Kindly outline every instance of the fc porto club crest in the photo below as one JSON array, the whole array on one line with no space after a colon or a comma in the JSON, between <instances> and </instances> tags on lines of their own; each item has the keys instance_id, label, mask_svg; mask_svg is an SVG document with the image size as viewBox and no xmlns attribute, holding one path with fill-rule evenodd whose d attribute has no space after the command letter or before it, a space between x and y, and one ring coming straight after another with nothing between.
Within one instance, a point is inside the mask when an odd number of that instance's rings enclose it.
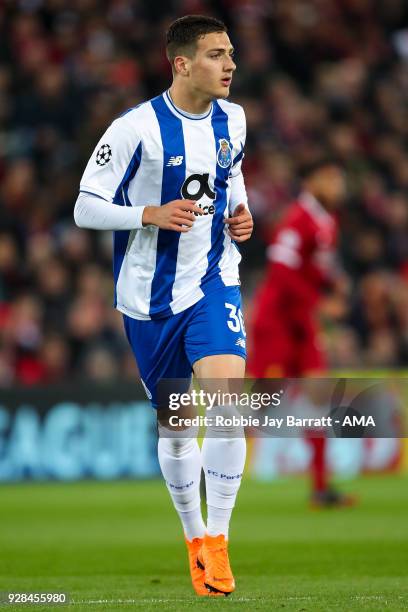
<instances>
[{"instance_id":1,"label":"fc porto club crest","mask_svg":"<svg viewBox=\"0 0 408 612\"><path fill-rule=\"evenodd\" d=\"M217 162L219 166L225 169L230 167L232 162L232 153L230 145L226 139L222 138L223 139L219 139L219 147L217 153Z\"/></svg>"}]
</instances>

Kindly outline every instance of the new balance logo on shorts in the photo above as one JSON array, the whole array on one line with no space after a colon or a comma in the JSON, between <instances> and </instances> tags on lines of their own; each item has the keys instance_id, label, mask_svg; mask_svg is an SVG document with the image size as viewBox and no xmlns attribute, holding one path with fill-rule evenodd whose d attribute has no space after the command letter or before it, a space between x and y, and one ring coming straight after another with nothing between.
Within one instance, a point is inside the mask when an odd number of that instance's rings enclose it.
<instances>
[{"instance_id":1,"label":"new balance logo on shorts","mask_svg":"<svg viewBox=\"0 0 408 612\"><path fill-rule=\"evenodd\" d=\"M146 385L143 379L140 379L145 391L148 398L149 399L151 400L152 399L152 395Z\"/></svg>"},{"instance_id":2,"label":"new balance logo on shorts","mask_svg":"<svg viewBox=\"0 0 408 612\"><path fill-rule=\"evenodd\" d=\"M241 338L238 338L235 344L240 347L244 348L246 347L246 343L245 339Z\"/></svg>"},{"instance_id":3,"label":"new balance logo on shorts","mask_svg":"<svg viewBox=\"0 0 408 612\"><path fill-rule=\"evenodd\" d=\"M182 164L184 156L180 155L178 156L171 156L166 166L178 166Z\"/></svg>"}]
</instances>

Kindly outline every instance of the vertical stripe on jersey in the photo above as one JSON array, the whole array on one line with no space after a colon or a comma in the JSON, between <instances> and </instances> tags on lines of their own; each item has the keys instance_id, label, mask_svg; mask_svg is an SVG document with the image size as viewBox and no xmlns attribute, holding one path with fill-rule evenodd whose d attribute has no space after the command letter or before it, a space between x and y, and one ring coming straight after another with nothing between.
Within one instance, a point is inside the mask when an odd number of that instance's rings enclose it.
<instances>
[{"instance_id":1,"label":"vertical stripe on jersey","mask_svg":"<svg viewBox=\"0 0 408 612\"><path fill-rule=\"evenodd\" d=\"M216 100L213 103L213 114L211 119L215 143L215 154L216 174L214 185L216 196L214 203L216 209L213 219L211 229L211 247L207 255L208 261L207 269L201 281L201 287L204 293L206 293L206 286L208 282L213 280L220 275L220 269L219 264L224 248L224 243L225 235L224 230L225 226L223 222L224 214L227 204L227 197L228 179L231 166L227 168L222 168L217 161L217 155L221 139L226 139L231 145L228 127L228 116L222 109Z\"/></svg>"},{"instance_id":2,"label":"vertical stripe on jersey","mask_svg":"<svg viewBox=\"0 0 408 612\"><path fill-rule=\"evenodd\" d=\"M163 151L163 172L161 198L161 206L173 200L181 198L180 190L185 178L186 167L184 142L182 121L169 110L161 95L151 102L159 124ZM170 305L172 299L172 290L176 272L178 248L180 237L180 233L176 231L158 229L156 267L152 282L149 315L153 316L159 314L163 317L173 315ZM180 158L182 155L182 162L178 165L168 165L171 158Z\"/></svg>"},{"instance_id":3,"label":"vertical stripe on jersey","mask_svg":"<svg viewBox=\"0 0 408 612\"><path fill-rule=\"evenodd\" d=\"M117 189L113 199L113 203L123 206L127 206L131 205L128 196L128 191L129 183L134 177L140 165L142 153L142 143L140 142L133 155L126 171ZM129 230L113 231L114 246L113 249L113 262L114 284L114 305L117 306L117 282L126 252L130 234Z\"/></svg>"}]
</instances>

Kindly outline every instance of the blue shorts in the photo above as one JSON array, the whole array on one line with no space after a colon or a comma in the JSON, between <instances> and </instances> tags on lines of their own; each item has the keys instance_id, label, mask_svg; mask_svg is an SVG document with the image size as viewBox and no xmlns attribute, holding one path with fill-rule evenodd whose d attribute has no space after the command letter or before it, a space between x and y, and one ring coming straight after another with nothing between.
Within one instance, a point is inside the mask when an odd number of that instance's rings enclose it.
<instances>
[{"instance_id":1,"label":"blue shorts","mask_svg":"<svg viewBox=\"0 0 408 612\"><path fill-rule=\"evenodd\" d=\"M229 286L217 290L203 297L195 304L181 313L161 319L140 321L123 314L126 333L135 357L146 392L154 408L158 408L157 397L157 386L160 379L191 379L193 363L206 356L220 354L236 354L246 359L245 329L241 307L240 290L238 286Z\"/></svg>"}]
</instances>

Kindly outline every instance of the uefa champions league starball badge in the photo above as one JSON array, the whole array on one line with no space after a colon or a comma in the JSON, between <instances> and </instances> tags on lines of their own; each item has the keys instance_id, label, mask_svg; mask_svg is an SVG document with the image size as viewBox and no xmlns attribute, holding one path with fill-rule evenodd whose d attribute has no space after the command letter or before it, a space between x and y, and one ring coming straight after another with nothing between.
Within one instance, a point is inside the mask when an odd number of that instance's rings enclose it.
<instances>
[{"instance_id":1,"label":"uefa champions league starball badge","mask_svg":"<svg viewBox=\"0 0 408 612\"><path fill-rule=\"evenodd\" d=\"M96 161L97 165L102 166L106 165L110 160L112 156L112 152L111 147L107 144L103 144L98 150L96 154Z\"/></svg>"},{"instance_id":2,"label":"uefa champions league starball badge","mask_svg":"<svg viewBox=\"0 0 408 612\"><path fill-rule=\"evenodd\" d=\"M217 152L217 161L218 165L224 169L230 167L232 160L232 154L229 142L224 138L219 140L219 148Z\"/></svg>"}]
</instances>

